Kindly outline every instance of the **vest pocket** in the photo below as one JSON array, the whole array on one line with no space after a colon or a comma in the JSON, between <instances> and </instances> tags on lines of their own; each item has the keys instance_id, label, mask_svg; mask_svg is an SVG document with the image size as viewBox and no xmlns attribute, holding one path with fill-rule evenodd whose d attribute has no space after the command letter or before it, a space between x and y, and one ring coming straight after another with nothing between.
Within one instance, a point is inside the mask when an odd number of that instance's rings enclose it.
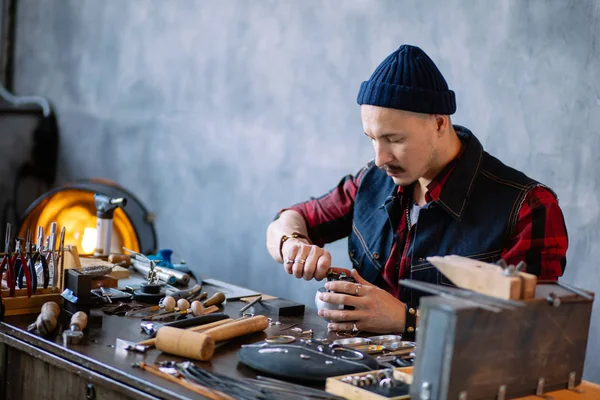
<instances>
[{"instance_id":1,"label":"vest pocket","mask_svg":"<svg viewBox=\"0 0 600 400\"><path fill-rule=\"evenodd\" d=\"M349 253L349 257L353 267L362 276L364 260L365 255L364 252L358 252L355 250L350 250Z\"/></svg>"}]
</instances>

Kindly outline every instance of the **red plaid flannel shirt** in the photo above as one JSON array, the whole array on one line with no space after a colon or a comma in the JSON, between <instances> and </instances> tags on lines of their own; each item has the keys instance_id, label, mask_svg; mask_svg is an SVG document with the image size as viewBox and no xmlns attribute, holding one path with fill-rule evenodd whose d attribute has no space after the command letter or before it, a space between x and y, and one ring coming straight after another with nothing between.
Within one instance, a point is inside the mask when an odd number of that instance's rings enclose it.
<instances>
[{"instance_id":1,"label":"red plaid flannel shirt","mask_svg":"<svg viewBox=\"0 0 600 400\"><path fill-rule=\"evenodd\" d=\"M550 191L543 187L536 187L528 193L520 211L514 235L507 242L501 256L507 263L515 265L520 261L525 260L528 254L535 254L540 261L539 280L557 280L564 272L568 239L561 210L556 199ZM355 176L349 175L343 178L338 186L325 195L293 206L289 209L299 212L307 223L309 236L315 244L322 246L347 236L351 233L353 205L360 182L365 169L364 168ZM400 218L397 239L394 244L389 257L384 267L382 287L399 298L398 278L408 278L411 262L408 256L411 234L405 218ZM436 201L439 197L446 181L456 165L457 157L427 186L426 202ZM398 192L404 216L409 203L409 196L404 196L405 191L412 192L399 185Z\"/></svg>"}]
</instances>

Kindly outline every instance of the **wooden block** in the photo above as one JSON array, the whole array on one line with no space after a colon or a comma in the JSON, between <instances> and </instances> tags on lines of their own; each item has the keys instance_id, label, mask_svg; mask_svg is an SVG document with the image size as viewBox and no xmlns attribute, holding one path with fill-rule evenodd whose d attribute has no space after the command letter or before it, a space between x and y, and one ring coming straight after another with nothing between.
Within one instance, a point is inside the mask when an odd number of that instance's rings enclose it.
<instances>
[{"instance_id":1,"label":"wooden block","mask_svg":"<svg viewBox=\"0 0 600 400\"><path fill-rule=\"evenodd\" d=\"M64 269L74 269L81 270L81 265L79 256L77 246L73 245L65 245L64 258Z\"/></svg>"},{"instance_id":2,"label":"wooden block","mask_svg":"<svg viewBox=\"0 0 600 400\"><path fill-rule=\"evenodd\" d=\"M523 272L519 272L519 276L522 281L522 288L521 299L525 300L534 298L537 284L537 276L527 273Z\"/></svg>"},{"instance_id":3,"label":"wooden block","mask_svg":"<svg viewBox=\"0 0 600 400\"><path fill-rule=\"evenodd\" d=\"M472 290L479 293L504 299L520 300L522 296L523 280L519 277L515 277L505 276L501 267L496 265L458 256L446 256L444 257L429 257L426 259L441 271L445 276L457 286L461 288ZM531 288L529 285L527 294L531 293Z\"/></svg>"},{"instance_id":4,"label":"wooden block","mask_svg":"<svg viewBox=\"0 0 600 400\"><path fill-rule=\"evenodd\" d=\"M239 299L242 301L248 303L256 299L259 296L249 296L251 297L245 297ZM262 300L269 300L276 299L277 297L269 295L263 294L261 294Z\"/></svg>"},{"instance_id":5,"label":"wooden block","mask_svg":"<svg viewBox=\"0 0 600 400\"><path fill-rule=\"evenodd\" d=\"M112 272L108 275L116 279L127 279L130 277L130 273L129 269L118 266L114 267L113 266Z\"/></svg>"},{"instance_id":6,"label":"wooden block","mask_svg":"<svg viewBox=\"0 0 600 400\"><path fill-rule=\"evenodd\" d=\"M91 288L93 289L97 289L101 287L108 288L116 288L118 285L118 279L116 279L110 276L103 276L105 277L95 278L91 280Z\"/></svg>"},{"instance_id":7,"label":"wooden block","mask_svg":"<svg viewBox=\"0 0 600 400\"><path fill-rule=\"evenodd\" d=\"M280 316L299 316L304 315L305 308L304 304L294 302L286 299L277 298L270 300L265 300L258 303L254 306L255 310L267 309L270 314Z\"/></svg>"}]
</instances>

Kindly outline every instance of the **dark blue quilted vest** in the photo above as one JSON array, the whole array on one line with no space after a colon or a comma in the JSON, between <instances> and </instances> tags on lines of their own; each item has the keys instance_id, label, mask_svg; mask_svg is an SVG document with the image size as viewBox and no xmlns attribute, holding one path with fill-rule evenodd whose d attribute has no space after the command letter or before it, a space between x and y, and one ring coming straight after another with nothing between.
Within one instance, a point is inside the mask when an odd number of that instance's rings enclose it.
<instances>
[{"instance_id":1,"label":"dark blue quilted vest","mask_svg":"<svg viewBox=\"0 0 600 400\"><path fill-rule=\"evenodd\" d=\"M466 147L455 168L446 182L438 200L429 204L420 211L417 224L412 231L411 245L407 252L411 260L410 279L439 284L451 284L437 269L426 261L428 256L459 255L488 262L497 262L516 223L521 205L527 193L540 184L522 173L507 166L483 150L482 146L475 136L466 128L455 126L458 135ZM367 281L377 284L391 251L402 211L396 185L386 173L371 163L363 177L355 200L352 231L349 240L349 255L354 266ZM422 293L403 287L400 300L415 308ZM528 265L528 272L539 273L539 265Z\"/></svg>"}]
</instances>

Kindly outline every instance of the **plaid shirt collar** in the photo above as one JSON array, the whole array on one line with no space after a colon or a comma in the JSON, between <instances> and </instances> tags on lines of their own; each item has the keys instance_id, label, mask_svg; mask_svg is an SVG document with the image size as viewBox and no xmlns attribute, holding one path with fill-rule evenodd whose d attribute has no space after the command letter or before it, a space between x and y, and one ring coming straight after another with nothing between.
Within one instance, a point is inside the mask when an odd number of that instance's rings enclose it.
<instances>
[{"instance_id":1,"label":"plaid shirt collar","mask_svg":"<svg viewBox=\"0 0 600 400\"><path fill-rule=\"evenodd\" d=\"M436 202L457 219L461 219L464 206L472 188L472 183L479 169L483 153L483 149L480 143L469 130L461 126L455 125L454 127L463 145L461 150L457 156L448 164L444 168L430 183L427 187L428 190L425 196L427 202ZM411 194L414 187L414 183L408 186L398 186L397 191L398 195L402 196L404 202L403 194Z\"/></svg>"}]
</instances>

